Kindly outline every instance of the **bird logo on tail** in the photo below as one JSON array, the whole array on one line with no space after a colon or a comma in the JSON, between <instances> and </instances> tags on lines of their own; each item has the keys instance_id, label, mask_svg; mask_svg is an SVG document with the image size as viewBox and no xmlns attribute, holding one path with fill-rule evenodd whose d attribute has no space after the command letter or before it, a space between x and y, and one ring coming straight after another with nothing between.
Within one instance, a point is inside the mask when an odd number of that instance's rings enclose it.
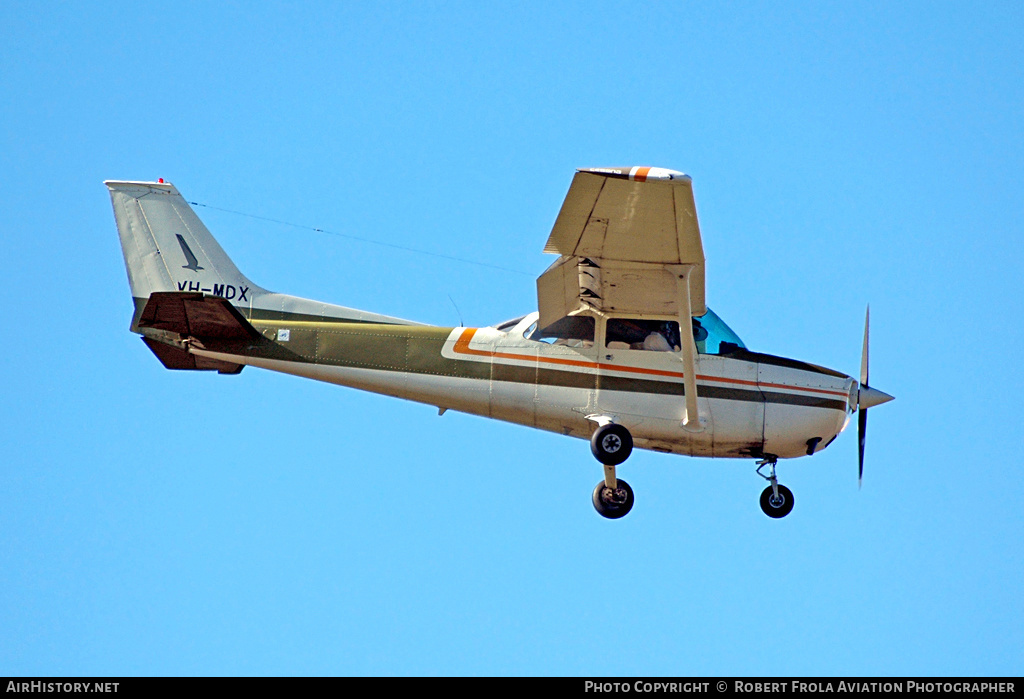
<instances>
[{"instance_id":1,"label":"bird logo on tail","mask_svg":"<svg viewBox=\"0 0 1024 699\"><path fill-rule=\"evenodd\" d=\"M198 265L198 261L196 257L189 247L187 243L180 234L176 234L177 238L187 262L187 264L181 267L183 268L198 272L199 270L203 270L204 268Z\"/></svg>"}]
</instances>

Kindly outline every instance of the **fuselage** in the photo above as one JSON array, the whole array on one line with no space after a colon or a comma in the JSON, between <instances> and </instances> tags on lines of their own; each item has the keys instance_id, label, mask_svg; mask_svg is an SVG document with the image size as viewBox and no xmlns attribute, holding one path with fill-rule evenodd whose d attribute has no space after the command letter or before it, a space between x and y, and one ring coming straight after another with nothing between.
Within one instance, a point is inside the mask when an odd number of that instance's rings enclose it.
<instances>
[{"instance_id":1,"label":"fuselage","mask_svg":"<svg viewBox=\"0 0 1024 699\"><path fill-rule=\"evenodd\" d=\"M857 382L844 374L797 361L738 349L721 355L700 354L696 378L701 430L683 430L684 374L678 351L648 351L605 345L601 324L595 342L573 346L528 339L536 313L499 327L461 328L367 322L330 318L294 320L287 313L271 319L250 311L249 320L265 339L253 345L212 351L194 347L190 351L201 356L282 372L519 424L586 439L593 433L596 418L607 417L628 427L638 448L697 456L745 458L771 456L790 458L813 453L829 443L847 424L850 390Z\"/></svg>"}]
</instances>

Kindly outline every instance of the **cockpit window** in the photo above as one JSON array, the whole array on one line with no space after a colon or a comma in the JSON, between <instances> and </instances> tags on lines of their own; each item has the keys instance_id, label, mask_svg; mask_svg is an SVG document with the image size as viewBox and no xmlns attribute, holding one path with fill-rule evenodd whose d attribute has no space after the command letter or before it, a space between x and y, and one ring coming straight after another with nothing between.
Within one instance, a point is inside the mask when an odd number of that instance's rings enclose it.
<instances>
[{"instance_id":1,"label":"cockpit window","mask_svg":"<svg viewBox=\"0 0 1024 699\"><path fill-rule=\"evenodd\" d=\"M746 349L745 343L709 308L704 316L693 318L694 338L699 353L715 355L727 354L738 349Z\"/></svg>"},{"instance_id":2,"label":"cockpit window","mask_svg":"<svg viewBox=\"0 0 1024 699\"><path fill-rule=\"evenodd\" d=\"M623 318L609 318L606 325L606 348L611 349L627 349L657 351L680 351L679 326L676 321L669 321Z\"/></svg>"},{"instance_id":3,"label":"cockpit window","mask_svg":"<svg viewBox=\"0 0 1024 699\"><path fill-rule=\"evenodd\" d=\"M606 323L605 342L608 349L627 349L672 352L680 352L680 340L679 325L677 321L629 318L609 318ZM595 319L591 315L566 316L546 328L540 329L535 321L522 333L525 339L556 345L586 348L593 347L595 335ZM722 355L746 348L742 340L709 308L705 315L691 319L693 337L699 354ZM524 320L526 316L496 325L497 330L508 332Z\"/></svg>"},{"instance_id":4,"label":"cockpit window","mask_svg":"<svg viewBox=\"0 0 1024 699\"><path fill-rule=\"evenodd\" d=\"M526 339L557 345L588 348L594 345L595 323L593 316L565 316L544 329L537 329L537 322L530 326L523 334Z\"/></svg>"},{"instance_id":5,"label":"cockpit window","mask_svg":"<svg viewBox=\"0 0 1024 699\"><path fill-rule=\"evenodd\" d=\"M681 347L680 342L679 324L675 321L628 318L611 318L607 320L605 340L607 349L622 349L679 352ZM691 319L693 337L698 353L716 355L727 354L738 349L745 349L745 345L727 325L709 308L706 315Z\"/></svg>"}]
</instances>

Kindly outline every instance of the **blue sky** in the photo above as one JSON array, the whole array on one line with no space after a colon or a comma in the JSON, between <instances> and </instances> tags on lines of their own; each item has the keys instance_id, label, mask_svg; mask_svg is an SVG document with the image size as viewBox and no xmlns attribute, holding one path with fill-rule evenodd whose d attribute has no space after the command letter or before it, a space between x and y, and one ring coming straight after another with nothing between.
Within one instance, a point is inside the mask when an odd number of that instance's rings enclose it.
<instances>
[{"instance_id":1,"label":"blue sky","mask_svg":"<svg viewBox=\"0 0 1024 699\"><path fill-rule=\"evenodd\" d=\"M1024 669L1024 481L1020 478L1024 149L1024 11L1019 3L364 3L175 3L134 5L6 2L0 5L0 195L4 261L0 491L0 672L18 675L336 674L345 675L1019 675ZM692 174L706 252L708 302L752 348L857 372L865 304L872 306L872 383L898 398L871 413L864 489L857 489L855 430L815 457L782 463L778 472L797 498L792 516L776 522L761 514L753 463L636 453L619 470L637 492L637 507L622 521L605 521L591 509L590 492L602 473L585 442L253 369L234 377L166 371L128 328L132 306L104 179L168 179L194 202L510 268L504 272L200 207L206 223L250 279L276 290L441 325L481 325L536 309L534 278L552 261L540 252L577 166L658 165Z\"/></svg>"}]
</instances>

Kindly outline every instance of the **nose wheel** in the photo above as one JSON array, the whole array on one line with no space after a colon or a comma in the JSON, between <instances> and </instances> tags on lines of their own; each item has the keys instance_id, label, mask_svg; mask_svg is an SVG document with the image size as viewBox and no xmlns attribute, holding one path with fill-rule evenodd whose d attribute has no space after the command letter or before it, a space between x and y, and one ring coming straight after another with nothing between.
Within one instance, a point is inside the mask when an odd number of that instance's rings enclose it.
<instances>
[{"instance_id":1,"label":"nose wheel","mask_svg":"<svg viewBox=\"0 0 1024 699\"><path fill-rule=\"evenodd\" d=\"M784 517L792 511L794 504L794 497L790 489L778 483L776 476L776 467L777 459L773 458L759 461L756 472L763 478L769 481L770 485L763 491L760 497L760 505L762 510L767 516L777 519ZM761 471L766 465L771 467L770 475L764 475Z\"/></svg>"},{"instance_id":2,"label":"nose wheel","mask_svg":"<svg viewBox=\"0 0 1024 699\"><path fill-rule=\"evenodd\" d=\"M785 486L776 484L777 494L771 485L765 488L760 497L760 505L763 512L768 516L776 519L784 517L790 513L794 504L792 492Z\"/></svg>"}]
</instances>

